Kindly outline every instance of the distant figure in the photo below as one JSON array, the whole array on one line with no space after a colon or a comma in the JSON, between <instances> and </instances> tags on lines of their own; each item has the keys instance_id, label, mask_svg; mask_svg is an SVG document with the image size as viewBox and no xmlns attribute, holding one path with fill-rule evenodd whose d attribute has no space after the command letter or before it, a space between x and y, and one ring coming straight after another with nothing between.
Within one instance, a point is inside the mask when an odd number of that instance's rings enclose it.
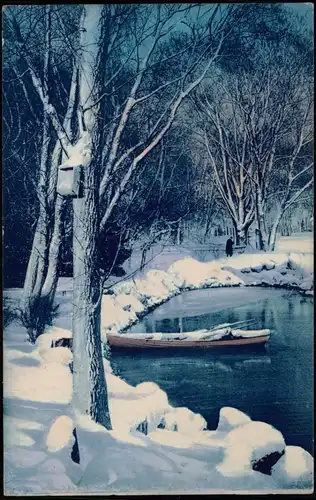
<instances>
[{"instance_id":1,"label":"distant figure","mask_svg":"<svg viewBox=\"0 0 316 500\"><path fill-rule=\"evenodd\" d=\"M233 254L233 240L230 238L229 238L226 243L226 253L227 257L232 256Z\"/></svg>"}]
</instances>

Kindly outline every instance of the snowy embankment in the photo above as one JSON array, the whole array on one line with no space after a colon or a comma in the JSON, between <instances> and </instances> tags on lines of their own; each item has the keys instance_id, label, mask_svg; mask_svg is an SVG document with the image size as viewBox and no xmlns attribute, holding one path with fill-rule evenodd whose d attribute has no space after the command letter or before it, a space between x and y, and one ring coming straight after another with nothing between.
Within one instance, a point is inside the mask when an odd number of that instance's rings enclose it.
<instances>
[{"instance_id":1,"label":"snowy embankment","mask_svg":"<svg viewBox=\"0 0 316 500\"><path fill-rule=\"evenodd\" d=\"M5 489L7 494L84 493L93 492L112 493L163 492L250 491L311 490L313 478L313 457L300 447L286 446L282 434L267 423L253 421L245 414L234 408L221 408L217 430L207 430L204 418L186 408L174 408L169 404L167 395L154 383L146 382L133 387L114 375L108 362L104 361L113 431L108 431L85 417L77 419L76 423L81 461L79 466L70 459L74 438L71 406L72 388L72 376L69 367L73 353L66 347L53 347L61 339L71 338L71 331L52 327L38 339L34 348L25 342L25 332L16 324L11 324L5 332L4 349L4 389ZM302 255L258 254L254 256L244 255L227 260L203 263L188 259L176 262L167 271L149 271L145 279L126 282L115 286L113 295L104 296L102 307L103 334L118 332L135 322L151 308L155 307L183 290L222 286L249 286L254 285L287 286L311 293L313 283L311 262Z\"/></svg>"},{"instance_id":2,"label":"snowy embankment","mask_svg":"<svg viewBox=\"0 0 316 500\"><path fill-rule=\"evenodd\" d=\"M313 267L312 256L308 254L259 253L255 254L245 254L227 259L223 259L202 263L189 257L178 261L171 265L167 271L155 270L149 271L143 279L136 279L122 282L113 286L111 294L104 295L102 305L102 331L104 343L108 334L118 334L137 322L142 317L154 308L184 291L205 288L240 286L262 286L281 287L295 289L305 295L313 295Z\"/></svg>"},{"instance_id":3,"label":"snowy embankment","mask_svg":"<svg viewBox=\"0 0 316 500\"><path fill-rule=\"evenodd\" d=\"M202 416L184 408L174 408L169 404L167 395L154 383L146 382L133 387L113 374L108 362L104 364L108 389L109 403L113 430L109 431L85 417L77 417L76 426L80 455L80 464L76 464L70 459L74 441L71 405L72 389L72 376L68 366L72 358L72 352L66 347L50 347L58 340L72 337L69 331L53 327L39 338L34 348L30 350L23 340L24 332L17 333L17 326L11 326L14 340L10 349L4 348L4 399L5 490L7 494L104 493L170 492L250 491L310 490L312 486L313 462L312 456L300 447L286 446L282 434L267 423L251 421L250 417L236 409L227 407L221 409L217 429L213 431L206 430L206 422Z\"/></svg>"}]
</instances>

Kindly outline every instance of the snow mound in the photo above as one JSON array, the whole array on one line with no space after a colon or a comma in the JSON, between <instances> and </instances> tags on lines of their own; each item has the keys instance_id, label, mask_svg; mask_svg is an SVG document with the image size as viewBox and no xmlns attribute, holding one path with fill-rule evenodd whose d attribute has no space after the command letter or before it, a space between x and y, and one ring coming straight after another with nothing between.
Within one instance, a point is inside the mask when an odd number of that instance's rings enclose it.
<instances>
[{"instance_id":1,"label":"snow mound","mask_svg":"<svg viewBox=\"0 0 316 500\"><path fill-rule=\"evenodd\" d=\"M183 407L179 407L173 409L167 413L163 417L163 424L165 429L172 431L176 431L180 432L184 434L191 435L206 429L207 425L206 421L200 414L196 414L187 408Z\"/></svg>"},{"instance_id":2,"label":"snow mound","mask_svg":"<svg viewBox=\"0 0 316 500\"><path fill-rule=\"evenodd\" d=\"M128 308L131 310L125 310L113 295L103 295L102 299L101 314L101 318L102 332L103 340L106 341L106 337L104 337L107 329L112 332L117 332L136 321L137 317L136 312L132 308Z\"/></svg>"},{"instance_id":3,"label":"snow mound","mask_svg":"<svg viewBox=\"0 0 316 500\"><path fill-rule=\"evenodd\" d=\"M274 480L284 488L308 489L313 487L313 457L306 451L300 447L292 446L286 446L284 455L280 459L272 468L272 476Z\"/></svg>"},{"instance_id":4,"label":"snow mound","mask_svg":"<svg viewBox=\"0 0 316 500\"><path fill-rule=\"evenodd\" d=\"M244 413L234 408L230 407L224 407L220 410L219 417L219 422L217 427L217 431L224 432L228 432L234 428L245 424L251 422L251 418Z\"/></svg>"},{"instance_id":5,"label":"snow mound","mask_svg":"<svg viewBox=\"0 0 316 500\"><path fill-rule=\"evenodd\" d=\"M163 283L159 275L163 271L156 271L154 275L153 272L149 272L149 277L144 279L136 279L135 281L136 289L137 293L141 300L147 307L151 307L159 304L167 299L172 296L176 288L171 292L167 286Z\"/></svg>"},{"instance_id":6,"label":"snow mound","mask_svg":"<svg viewBox=\"0 0 316 500\"><path fill-rule=\"evenodd\" d=\"M264 269L268 271L269 271L275 268L275 263L271 262L266 262L263 266Z\"/></svg>"},{"instance_id":7,"label":"snow mound","mask_svg":"<svg viewBox=\"0 0 316 500\"><path fill-rule=\"evenodd\" d=\"M130 280L126 281L123 281L119 283L114 285L112 289L115 296L127 294L125 295L137 295L136 288L134 281Z\"/></svg>"},{"instance_id":8,"label":"snow mound","mask_svg":"<svg viewBox=\"0 0 316 500\"><path fill-rule=\"evenodd\" d=\"M171 430L163 429L163 430L159 428L149 434L149 438L155 443L171 447L180 448L191 448L195 443L193 435L187 434L180 432L175 432Z\"/></svg>"},{"instance_id":9,"label":"snow mound","mask_svg":"<svg viewBox=\"0 0 316 500\"><path fill-rule=\"evenodd\" d=\"M125 433L136 431L139 426L143 423L142 431L146 434L157 428L163 414L170 410L170 407L166 393L159 388L156 384L150 382L139 384L135 389L118 377L107 373L106 377L109 395L109 405L113 430L116 430Z\"/></svg>"},{"instance_id":10,"label":"snow mound","mask_svg":"<svg viewBox=\"0 0 316 500\"><path fill-rule=\"evenodd\" d=\"M312 289L313 287L313 280L311 279L306 279L299 284L300 289L304 291L308 291Z\"/></svg>"},{"instance_id":11,"label":"snow mound","mask_svg":"<svg viewBox=\"0 0 316 500\"><path fill-rule=\"evenodd\" d=\"M54 452L58 451L66 446L72 440L73 422L71 418L65 415L64 415L57 418L53 423L51 427L47 436L46 442L46 446L49 452Z\"/></svg>"},{"instance_id":12,"label":"snow mound","mask_svg":"<svg viewBox=\"0 0 316 500\"><path fill-rule=\"evenodd\" d=\"M15 398L26 400L42 402L65 403L69 403L71 399L72 389L72 376L68 367L58 362L51 362L49 363L42 363L37 366L25 366L10 364L4 366L5 375L4 392L4 397Z\"/></svg>"},{"instance_id":13,"label":"snow mound","mask_svg":"<svg viewBox=\"0 0 316 500\"><path fill-rule=\"evenodd\" d=\"M73 357L72 353L70 349L65 347L54 347L56 348L52 348L42 351L41 352L42 359L47 363L51 363L52 362L56 363L60 363L64 365L68 365L72 362L73 358Z\"/></svg>"},{"instance_id":14,"label":"snow mound","mask_svg":"<svg viewBox=\"0 0 316 500\"><path fill-rule=\"evenodd\" d=\"M49 357L50 355L51 347L53 347L54 343L64 338L67 339L72 339L72 331L53 326L51 326L46 329L44 333L37 338L35 345L39 354L43 359L47 353Z\"/></svg>"},{"instance_id":15,"label":"snow mound","mask_svg":"<svg viewBox=\"0 0 316 500\"><path fill-rule=\"evenodd\" d=\"M168 271L177 281L181 287L190 288L198 288L204 285L207 265L203 263L199 262L194 259L189 257L180 260L171 265Z\"/></svg>"},{"instance_id":16,"label":"snow mound","mask_svg":"<svg viewBox=\"0 0 316 500\"><path fill-rule=\"evenodd\" d=\"M252 474L253 466L264 458L274 453L281 455L284 451L285 447L285 443L282 434L270 425L262 422L251 422L232 429L226 436L226 446L224 459L222 463L217 467L218 471L228 476Z\"/></svg>"},{"instance_id":17,"label":"snow mound","mask_svg":"<svg viewBox=\"0 0 316 500\"><path fill-rule=\"evenodd\" d=\"M4 444L6 448L10 448L16 446L30 447L35 443L34 439L26 432L29 430L40 430L42 427L42 425L31 421L27 421L4 415L3 422Z\"/></svg>"},{"instance_id":18,"label":"snow mound","mask_svg":"<svg viewBox=\"0 0 316 500\"><path fill-rule=\"evenodd\" d=\"M175 277L171 276L168 272L157 270L152 270L146 273L146 278L153 286L158 288L162 285L166 289L167 289L169 293L176 293L181 286L181 280L179 280Z\"/></svg>"},{"instance_id":19,"label":"snow mound","mask_svg":"<svg viewBox=\"0 0 316 500\"><path fill-rule=\"evenodd\" d=\"M263 264L259 264L259 265L254 266L250 266L252 267L250 268L252 272L260 273L263 269Z\"/></svg>"},{"instance_id":20,"label":"snow mound","mask_svg":"<svg viewBox=\"0 0 316 500\"><path fill-rule=\"evenodd\" d=\"M250 267L244 267L240 269L240 272L243 273L250 273L251 271Z\"/></svg>"},{"instance_id":21,"label":"snow mound","mask_svg":"<svg viewBox=\"0 0 316 500\"><path fill-rule=\"evenodd\" d=\"M143 304L138 300L136 296L124 294L119 294L116 298L116 303L121 307L127 311L132 311L136 314L139 314L144 312L145 308Z\"/></svg>"}]
</instances>

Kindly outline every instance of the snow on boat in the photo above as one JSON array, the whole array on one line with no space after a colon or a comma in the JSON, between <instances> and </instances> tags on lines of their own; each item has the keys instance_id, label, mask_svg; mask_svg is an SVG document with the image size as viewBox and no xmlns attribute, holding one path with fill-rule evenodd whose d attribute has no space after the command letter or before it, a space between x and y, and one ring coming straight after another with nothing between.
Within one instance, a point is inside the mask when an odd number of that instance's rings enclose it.
<instances>
[{"instance_id":1,"label":"snow on boat","mask_svg":"<svg viewBox=\"0 0 316 500\"><path fill-rule=\"evenodd\" d=\"M165 348L170 347L175 348L190 348L195 347L212 348L216 348L258 345L264 345L269 339L271 331L267 329L263 330L242 330L227 328L216 330L201 330L194 332L188 332L180 334L174 333L130 334L131 333L117 334L108 334L107 338L109 345L114 347L135 348Z\"/></svg>"}]
</instances>

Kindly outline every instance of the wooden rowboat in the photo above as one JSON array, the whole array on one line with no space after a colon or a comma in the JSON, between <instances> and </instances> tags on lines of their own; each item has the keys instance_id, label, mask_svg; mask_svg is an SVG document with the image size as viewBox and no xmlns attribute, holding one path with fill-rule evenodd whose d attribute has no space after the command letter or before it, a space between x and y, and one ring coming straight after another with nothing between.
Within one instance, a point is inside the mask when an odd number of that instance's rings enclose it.
<instances>
[{"instance_id":1,"label":"wooden rowboat","mask_svg":"<svg viewBox=\"0 0 316 500\"><path fill-rule=\"evenodd\" d=\"M270 330L262 330L253 335L251 335L245 337L231 336L230 338L214 339L199 339L195 340L189 338L184 335L173 335L175 336L166 335L167 339L155 339L153 335L141 335L133 336L133 334L120 334L114 335L108 334L107 338L109 345L113 347L132 348L215 348L220 348L264 345L269 340L270 334Z\"/></svg>"}]
</instances>

